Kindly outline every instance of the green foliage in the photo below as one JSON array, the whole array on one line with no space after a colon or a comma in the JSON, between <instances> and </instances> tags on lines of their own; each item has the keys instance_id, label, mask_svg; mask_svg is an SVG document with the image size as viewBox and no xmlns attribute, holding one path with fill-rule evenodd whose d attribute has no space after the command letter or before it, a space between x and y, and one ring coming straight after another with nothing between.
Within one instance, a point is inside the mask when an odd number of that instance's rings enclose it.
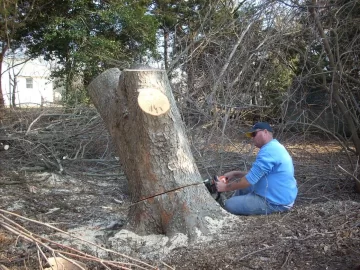
<instances>
[{"instance_id":1,"label":"green foliage","mask_svg":"<svg viewBox=\"0 0 360 270\"><path fill-rule=\"evenodd\" d=\"M52 75L65 79L65 90L66 103L75 98L78 102L79 97L86 97L86 93L76 94L70 93L81 91L78 89L72 89L72 79L77 78L74 74L83 76L83 83L85 87L94 77L109 67L127 68L133 61L141 61L142 56L156 51L156 40L157 22L152 15L147 14L147 7L143 5L141 1L98 1L88 0L64 1L50 1L39 13L39 20L30 24L22 36L22 40L27 46L32 56L44 55L46 59L57 59L61 69Z\"/></svg>"},{"instance_id":2,"label":"green foliage","mask_svg":"<svg viewBox=\"0 0 360 270\"><path fill-rule=\"evenodd\" d=\"M155 17L159 24L159 30L160 39L163 40L163 44L164 52L162 56L165 63L165 68L168 68L168 55L171 58L176 58L176 54L179 46L183 46L178 41L183 39L182 42L186 42L187 35L196 36L197 30L200 26L203 18L207 11L211 2L203 0L179 1L175 0L155 0L146 2L149 6L149 12Z\"/></svg>"},{"instance_id":3,"label":"green foliage","mask_svg":"<svg viewBox=\"0 0 360 270\"><path fill-rule=\"evenodd\" d=\"M287 92L291 85L295 76L294 67L296 71L299 63L299 56L295 55L292 59L289 59L285 62L280 60L279 56L274 56L270 62L268 66L268 71L262 81L261 85L263 85L261 90L263 93L263 97L267 105L269 105L269 109L266 110L265 115L272 118L279 118L281 115L281 106L277 106L283 103L285 97Z\"/></svg>"},{"instance_id":4,"label":"green foliage","mask_svg":"<svg viewBox=\"0 0 360 270\"><path fill-rule=\"evenodd\" d=\"M32 1L12 0L7 1L1 1L0 8L0 50L1 48L0 54L5 54L6 50L11 48L14 50L20 45L16 39L18 32L23 30L26 26L26 23L30 21L34 17L35 13L31 7Z\"/></svg>"}]
</instances>

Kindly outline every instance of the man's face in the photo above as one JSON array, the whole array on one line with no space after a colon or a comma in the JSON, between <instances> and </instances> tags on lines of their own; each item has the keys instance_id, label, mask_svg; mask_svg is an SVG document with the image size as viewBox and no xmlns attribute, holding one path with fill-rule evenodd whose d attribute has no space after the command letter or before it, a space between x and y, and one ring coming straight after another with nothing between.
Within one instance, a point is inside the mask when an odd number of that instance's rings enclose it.
<instances>
[{"instance_id":1,"label":"man's face","mask_svg":"<svg viewBox=\"0 0 360 270\"><path fill-rule=\"evenodd\" d=\"M254 145L259 148L265 144L265 136L266 130L265 130L260 129L256 130L251 134Z\"/></svg>"}]
</instances>

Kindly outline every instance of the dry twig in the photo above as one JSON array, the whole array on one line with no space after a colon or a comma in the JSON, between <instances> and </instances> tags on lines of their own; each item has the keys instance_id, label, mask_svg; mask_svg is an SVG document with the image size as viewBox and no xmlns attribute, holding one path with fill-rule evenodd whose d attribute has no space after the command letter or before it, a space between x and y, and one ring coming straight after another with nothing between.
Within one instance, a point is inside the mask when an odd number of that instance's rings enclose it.
<instances>
[{"instance_id":1,"label":"dry twig","mask_svg":"<svg viewBox=\"0 0 360 270\"><path fill-rule=\"evenodd\" d=\"M1 213L0 218L0 225L5 229L23 239L36 245L39 256L39 263L41 263L41 256L45 262L48 257L45 253L51 253L53 257L62 257L71 261L71 258L75 258L98 263L104 266L108 269L140 269L145 270L158 268L156 267L137 259L131 257L103 247L91 242L72 235L51 225L27 218L11 212L1 209L0 210ZM30 231L5 215L9 215L32 223L52 229L66 236L86 243L90 246L92 246L122 258L123 261L106 260L89 254L66 245L48 239Z\"/></svg>"}]
</instances>

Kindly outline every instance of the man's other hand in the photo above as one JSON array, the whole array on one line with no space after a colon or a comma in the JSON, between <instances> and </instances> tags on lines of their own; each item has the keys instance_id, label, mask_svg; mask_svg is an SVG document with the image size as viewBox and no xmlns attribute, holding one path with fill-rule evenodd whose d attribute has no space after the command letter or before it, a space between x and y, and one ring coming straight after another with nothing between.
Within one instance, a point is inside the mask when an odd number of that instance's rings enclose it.
<instances>
[{"instance_id":1,"label":"man's other hand","mask_svg":"<svg viewBox=\"0 0 360 270\"><path fill-rule=\"evenodd\" d=\"M218 182L214 182L216 183L217 191L220 192L226 192L227 190L227 184L221 181L216 181Z\"/></svg>"}]
</instances>

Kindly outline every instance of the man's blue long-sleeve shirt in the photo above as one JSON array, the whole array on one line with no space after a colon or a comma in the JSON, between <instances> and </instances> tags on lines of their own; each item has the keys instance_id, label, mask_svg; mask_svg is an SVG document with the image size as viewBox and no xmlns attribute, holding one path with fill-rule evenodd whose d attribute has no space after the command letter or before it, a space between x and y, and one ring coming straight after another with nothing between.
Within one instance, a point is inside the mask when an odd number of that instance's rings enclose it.
<instances>
[{"instance_id":1,"label":"man's blue long-sleeve shirt","mask_svg":"<svg viewBox=\"0 0 360 270\"><path fill-rule=\"evenodd\" d=\"M255 161L246 177L249 183L253 185L255 194L265 197L268 201L274 204L287 206L293 204L296 198L298 190L296 180L294 176L294 168L292 159L285 147L275 139L274 139L261 147Z\"/></svg>"}]
</instances>

